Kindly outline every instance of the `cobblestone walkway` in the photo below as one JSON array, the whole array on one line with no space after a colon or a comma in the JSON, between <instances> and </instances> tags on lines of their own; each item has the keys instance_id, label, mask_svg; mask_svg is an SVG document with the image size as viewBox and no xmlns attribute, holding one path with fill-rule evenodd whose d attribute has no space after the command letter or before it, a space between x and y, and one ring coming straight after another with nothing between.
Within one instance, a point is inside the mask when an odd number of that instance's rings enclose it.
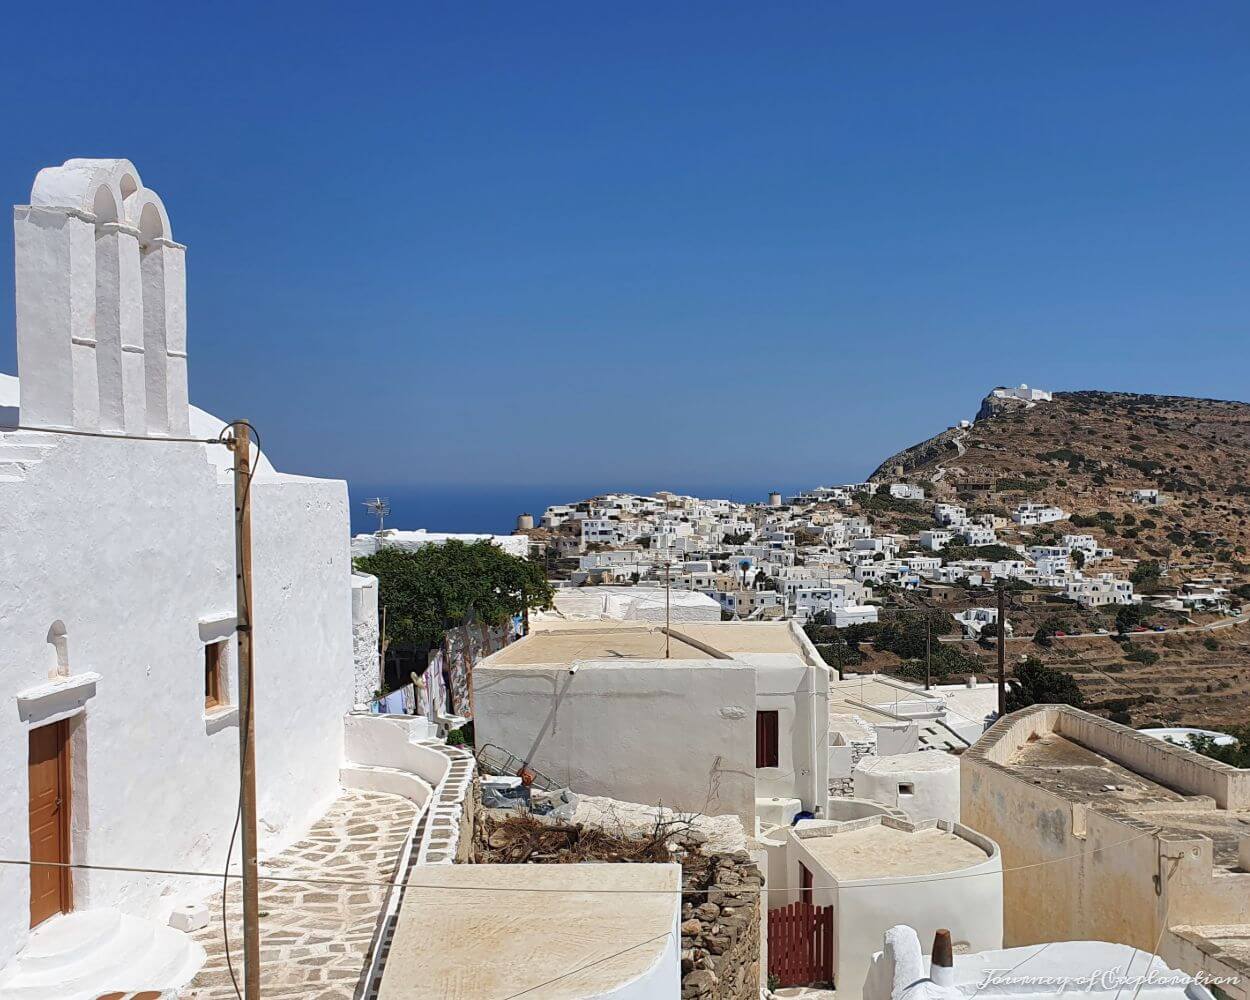
<instances>
[{"instance_id":1,"label":"cobblestone walkway","mask_svg":"<svg viewBox=\"0 0 1250 1000\"><path fill-rule=\"evenodd\" d=\"M351 1000L356 994L388 888L268 882L260 880L261 984L265 1000ZM391 880L415 815L415 806L400 796L351 790L337 799L304 839L276 857L261 862L261 874L367 881ZM208 960L195 979L178 995L189 1000L237 1000L226 965L220 916L222 899L219 893L210 901L211 923L191 936L206 949ZM232 961L241 986L242 942L239 881L231 882L227 902Z\"/></svg>"}]
</instances>

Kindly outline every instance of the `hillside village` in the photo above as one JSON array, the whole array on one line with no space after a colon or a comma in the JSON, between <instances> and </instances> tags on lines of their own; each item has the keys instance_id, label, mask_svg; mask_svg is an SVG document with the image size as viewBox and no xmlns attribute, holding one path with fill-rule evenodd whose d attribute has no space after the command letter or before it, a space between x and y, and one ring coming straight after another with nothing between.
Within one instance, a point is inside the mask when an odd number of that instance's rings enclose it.
<instances>
[{"instance_id":1,"label":"hillside village","mask_svg":"<svg viewBox=\"0 0 1250 1000\"><path fill-rule=\"evenodd\" d=\"M929 679L993 674L991 643L997 632L997 587L1008 591L1006 632L1012 641L1013 662L1026 654L1062 664L1119 720L1191 725L1223 718L1235 723L1250 710L1250 678L1240 663L1204 671L1203 683L1216 683L1231 698L1215 709L1203 698L1192 706L1162 690L1124 692L1132 678L1108 676L1151 669L1163 649L1198 671L1244 641L1242 605L1250 594L1250 575L1237 547L1198 562L1191 552L1155 548L1143 533L1170 529L1190 506L1183 493L1164 493L1144 474L1088 491L1074 491L1066 480L1052 494L1033 485L1049 481L999 475L969 483L973 447L1001 433L993 425L1020 412L1057 405L1051 393L1023 386L992 391L974 422L962 420L945 439L954 468L930 458L922 475L902 477L909 459L885 463L869 481L814 489L753 504L660 493L653 496L611 494L550 507L537 520L521 514L515 535L528 536L532 559L543 560L562 588L556 604L567 615L599 614L613 604L633 603L652 612L666 601L673 619L794 620L805 624L835 666L921 677L915 654L898 656L888 633L922 619L940 650L925 656Z\"/></svg>"},{"instance_id":2,"label":"hillside village","mask_svg":"<svg viewBox=\"0 0 1250 1000\"><path fill-rule=\"evenodd\" d=\"M491 537L395 528L351 536L346 482L280 472L247 421L218 419L189 400L185 246L174 240L177 192L158 193L126 159L74 159L41 170L15 216L17 375L0 377L0 644L10 709L0 722L5 820L0 847L0 1000L249 999L510 1000L751 1000L798 996L844 1000L1049 996L1078 985L1090 996L1250 1000L1250 781L1244 728L1218 724L1218 711L1245 711L1242 651L1189 713L1142 726L1143 702L1086 706L1057 663L1070 643L1112 646L1133 666L1175 669L1167 641L1229 651L1243 637L1245 578L1236 537L1164 551L1152 532L1190 502L1179 476L1105 479L1074 502L1065 485L1009 475L970 479L1003 426L1066 406L1066 396L1024 386L994 390L979 413L864 481L749 504L668 494L609 494L520 516L515 533ZM989 657L1010 650L1011 671L1001 688Z\"/></svg>"}]
</instances>

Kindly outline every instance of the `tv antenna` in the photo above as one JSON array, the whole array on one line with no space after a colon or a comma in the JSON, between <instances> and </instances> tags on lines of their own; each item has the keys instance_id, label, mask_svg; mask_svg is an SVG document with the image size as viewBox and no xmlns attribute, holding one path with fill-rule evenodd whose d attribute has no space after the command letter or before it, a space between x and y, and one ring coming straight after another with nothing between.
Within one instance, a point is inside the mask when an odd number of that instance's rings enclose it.
<instances>
[{"instance_id":1,"label":"tv antenna","mask_svg":"<svg viewBox=\"0 0 1250 1000\"><path fill-rule=\"evenodd\" d=\"M390 505L387 499L379 497L375 497L364 501L363 504L368 510L378 518L378 533L382 533L385 518L391 511Z\"/></svg>"}]
</instances>

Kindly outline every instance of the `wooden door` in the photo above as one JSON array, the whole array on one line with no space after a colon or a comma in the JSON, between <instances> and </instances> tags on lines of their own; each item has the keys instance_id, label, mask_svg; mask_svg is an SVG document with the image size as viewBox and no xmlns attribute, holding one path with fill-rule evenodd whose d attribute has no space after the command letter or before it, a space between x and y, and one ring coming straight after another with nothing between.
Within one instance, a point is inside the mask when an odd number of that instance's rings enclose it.
<instances>
[{"instance_id":1,"label":"wooden door","mask_svg":"<svg viewBox=\"0 0 1250 1000\"><path fill-rule=\"evenodd\" d=\"M53 862L52 866L35 864L30 867L30 927L35 926L54 914L69 911L72 905L70 869L54 865L69 863L70 795L68 721L61 722L30 730L28 766L30 855L32 862Z\"/></svg>"},{"instance_id":2,"label":"wooden door","mask_svg":"<svg viewBox=\"0 0 1250 1000\"><path fill-rule=\"evenodd\" d=\"M831 984L834 978L833 906L817 907L801 900L787 906L768 910L768 972L776 978L780 986Z\"/></svg>"}]
</instances>

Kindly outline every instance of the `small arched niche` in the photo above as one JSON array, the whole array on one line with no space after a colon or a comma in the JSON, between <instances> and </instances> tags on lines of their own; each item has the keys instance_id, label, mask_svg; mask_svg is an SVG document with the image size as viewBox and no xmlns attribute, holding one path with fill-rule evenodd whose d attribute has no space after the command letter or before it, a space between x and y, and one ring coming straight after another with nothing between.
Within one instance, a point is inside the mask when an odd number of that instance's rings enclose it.
<instances>
[{"instance_id":1,"label":"small arched niche","mask_svg":"<svg viewBox=\"0 0 1250 1000\"><path fill-rule=\"evenodd\" d=\"M119 208L111 190L107 185L101 185L96 191L93 202L93 211L98 224L115 223L119 221Z\"/></svg>"},{"instance_id":2,"label":"small arched niche","mask_svg":"<svg viewBox=\"0 0 1250 1000\"><path fill-rule=\"evenodd\" d=\"M54 662L50 672L50 676L69 676L70 670L67 629L63 621L59 619L52 623L47 634L47 642L53 648Z\"/></svg>"},{"instance_id":3,"label":"small arched niche","mask_svg":"<svg viewBox=\"0 0 1250 1000\"><path fill-rule=\"evenodd\" d=\"M141 210L138 227L142 238L145 242L155 238L162 238L166 236L163 219L159 210L154 203L147 202Z\"/></svg>"}]
</instances>

